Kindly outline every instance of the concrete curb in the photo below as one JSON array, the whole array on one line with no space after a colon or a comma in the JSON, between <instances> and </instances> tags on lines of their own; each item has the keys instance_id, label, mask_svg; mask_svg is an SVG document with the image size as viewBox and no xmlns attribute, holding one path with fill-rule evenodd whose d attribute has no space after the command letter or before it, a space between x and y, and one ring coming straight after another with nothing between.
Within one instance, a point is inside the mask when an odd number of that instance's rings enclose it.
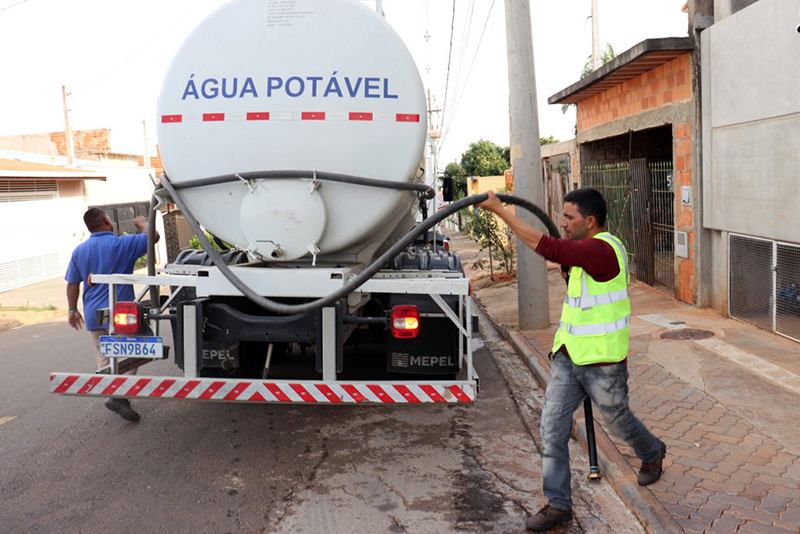
<instances>
[{"instance_id":1,"label":"concrete curb","mask_svg":"<svg viewBox=\"0 0 800 534\"><path fill-rule=\"evenodd\" d=\"M686 534L683 529L649 490L638 485L636 474L603 429L595 423L595 431L598 454L598 462L603 474L610 482L620 497L631 510L649 534ZM522 358L531 370L539 383L546 388L548 383L550 366L546 357L538 352L519 332L497 326L499 330ZM576 413L573 425L573 433L583 446L588 448L586 434L586 425L581 411Z\"/></svg>"}]
</instances>

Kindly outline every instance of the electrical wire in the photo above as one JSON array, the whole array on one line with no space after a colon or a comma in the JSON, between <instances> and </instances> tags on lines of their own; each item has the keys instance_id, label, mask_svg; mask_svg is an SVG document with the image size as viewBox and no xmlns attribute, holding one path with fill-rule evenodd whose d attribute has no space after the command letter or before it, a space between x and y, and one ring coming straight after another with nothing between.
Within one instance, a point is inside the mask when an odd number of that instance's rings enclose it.
<instances>
[{"instance_id":1,"label":"electrical wire","mask_svg":"<svg viewBox=\"0 0 800 534\"><path fill-rule=\"evenodd\" d=\"M455 109L453 113L453 118L457 114L458 108L462 97L467 88L468 82L470 76L480 49L485 32L488 25L493 8L496 0L493 0L487 15L478 43L476 50L469 68L463 88L456 101ZM440 142L439 147L439 151L443 147L452 124L452 120L448 123ZM443 118L443 127L444 125L444 116Z\"/></svg>"},{"instance_id":2,"label":"electrical wire","mask_svg":"<svg viewBox=\"0 0 800 534\"><path fill-rule=\"evenodd\" d=\"M453 0L453 6L451 22L450 37L450 41L449 45L447 69L446 76L446 82L444 96L444 100L442 108L442 126L444 123L444 119L446 110L450 73L452 52L452 48L454 28L456 9L456 0Z\"/></svg>"}]
</instances>

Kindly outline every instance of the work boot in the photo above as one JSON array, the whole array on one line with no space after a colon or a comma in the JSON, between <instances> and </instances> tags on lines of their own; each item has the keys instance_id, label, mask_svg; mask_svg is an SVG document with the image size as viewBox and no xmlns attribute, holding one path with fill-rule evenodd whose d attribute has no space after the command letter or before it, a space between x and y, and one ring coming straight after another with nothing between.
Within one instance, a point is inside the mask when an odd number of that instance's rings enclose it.
<instances>
[{"instance_id":1,"label":"work boot","mask_svg":"<svg viewBox=\"0 0 800 534\"><path fill-rule=\"evenodd\" d=\"M528 518L525 523L526 529L537 531L545 531L550 529L560 523L566 522L572 519L572 510L568 509L564 510L552 507L548 504L538 511L535 515Z\"/></svg>"},{"instance_id":2,"label":"work boot","mask_svg":"<svg viewBox=\"0 0 800 534\"><path fill-rule=\"evenodd\" d=\"M126 399L109 398L105 403L105 407L111 411L117 413L124 419L131 422L138 422L140 419L140 415L132 409L130 402Z\"/></svg>"},{"instance_id":3,"label":"work boot","mask_svg":"<svg viewBox=\"0 0 800 534\"><path fill-rule=\"evenodd\" d=\"M638 475L638 484L641 486L646 486L654 483L659 480L663 471L662 466L666 453L667 448L665 444L660 441L660 452L658 457L652 462L643 462Z\"/></svg>"}]
</instances>

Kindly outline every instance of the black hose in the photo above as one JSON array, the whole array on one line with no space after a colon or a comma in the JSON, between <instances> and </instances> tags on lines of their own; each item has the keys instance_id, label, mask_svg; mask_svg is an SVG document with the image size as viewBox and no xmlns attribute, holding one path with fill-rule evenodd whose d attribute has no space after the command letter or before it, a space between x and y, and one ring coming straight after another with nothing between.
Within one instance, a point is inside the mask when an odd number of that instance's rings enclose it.
<instances>
[{"instance_id":1,"label":"black hose","mask_svg":"<svg viewBox=\"0 0 800 534\"><path fill-rule=\"evenodd\" d=\"M176 184L172 184L175 189L185 189L234 182L244 180L275 179L316 179L322 181L329 181L357 185L419 192L429 199L435 197L435 190L430 186L418 183L400 182L353 176L349 175L318 171L290 171L260 171L236 173L184 181Z\"/></svg>"},{"instance_id":2,"label":"black hose","mask_svg":"<svg viewBox=\"0 0 800 534\"><path fill-rule=\"evenodd\" d=\"M417 237L450 215L464 208L483 202L489 198L487 194L476 195L461 199L452 203L425 220L410 231L357 276L353 278L341 288L327 296L304 304L283 304L257 294L236 276L207 240L199 225L166 175L162 175L161 183L181 210L187 221L214 264L231 283L247 298L267 311L283 315L306 313L328 306L353 292L370 279L398 254L415 241ZM501 201L519 206L533 213L543 222L552 236L559 237L558 228L544 211L530 201L509 195L499 194L498 197Z\"/></svg>"}]
</instances>

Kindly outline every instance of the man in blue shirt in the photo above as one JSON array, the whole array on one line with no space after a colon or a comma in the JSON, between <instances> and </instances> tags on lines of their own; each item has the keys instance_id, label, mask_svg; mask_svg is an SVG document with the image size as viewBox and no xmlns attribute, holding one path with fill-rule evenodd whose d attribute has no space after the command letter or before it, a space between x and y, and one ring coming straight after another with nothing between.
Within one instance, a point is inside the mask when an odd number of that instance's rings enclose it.
<instances>
[{"instance_id":1,"label":"man in blue shirt","mask_svg":"<svg viewBox=\"0 0 800 534\"><path fill-rule=\"evenodd\" d=\"M96 310L108 307L109 299L107 284L89 284L89 277L93 274L131 274L137 259L146 253L148 224L143 216L136 217L133 222L143 233L134 235L114 236L112 222L103 210L91 207L84 215L84 221L91 234L90 238L75 249L72 255L65 278L67 282L67 297L69 309L68 323L76 330L80 330L84 323L84 318L77 308L78 299L80 292L80 283L84 284L83 299L86 329L92 335L98 369L108 366L108 359L101 356L99 346L99 337L109 334L108 324L98 324L96 318ZM132 409L128 400L111 398L104 404L108 409L120 414L124 419L134 422L139 420L139 414ZM132 285L117 286L117 301L134 301L134 296ZM156 231L155 242L161 237Z\"/></svg>"}]
</instances>

